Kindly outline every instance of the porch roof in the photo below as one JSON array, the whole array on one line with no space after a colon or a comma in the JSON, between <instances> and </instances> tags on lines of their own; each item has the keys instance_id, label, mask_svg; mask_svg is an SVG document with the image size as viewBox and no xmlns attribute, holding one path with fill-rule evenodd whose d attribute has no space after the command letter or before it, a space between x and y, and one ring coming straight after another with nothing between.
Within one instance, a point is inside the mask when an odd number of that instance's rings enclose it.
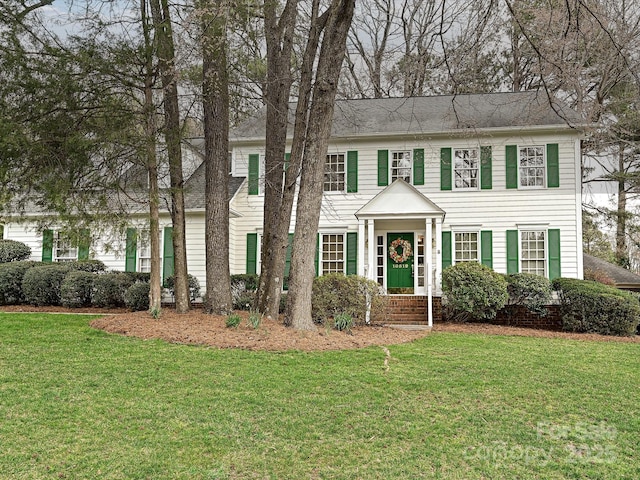
<instances>
[{"instance_id":1,"label":"porch roof","mask_svg":"<svg viewBox=\"0 0 640 480\"><path fill-rule=\"evenodd\" d=\"M413 186L401 179L397 179L380 192L354 214L359 219L381 219L440 218L444 219L445 212L437 205L420 192Z\"/></svg>"}]
</instances>

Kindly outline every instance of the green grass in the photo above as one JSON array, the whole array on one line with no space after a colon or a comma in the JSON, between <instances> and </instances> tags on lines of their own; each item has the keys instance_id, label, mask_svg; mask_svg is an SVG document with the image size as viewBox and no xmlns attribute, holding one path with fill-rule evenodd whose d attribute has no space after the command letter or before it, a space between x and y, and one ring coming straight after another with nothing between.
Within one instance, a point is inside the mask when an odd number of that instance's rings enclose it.
<instances>
[{"instance_id":1,"label":"green grass","mask_svg":"<svg viewBox=\"0 0 640 480\"><path fill-rule=\"evenodd\" d=\"M221 350L112 336L89 328L87 316L27 314L0 314L0 479L217 479L274 478L405 479L410 478L485 479L607 479L640 478L638 451L640 443L640 345L634 344L582 342L566 340L435 333L414 344L391 346L390 370L385 373L383 349L374 348L352 351L313 353L292 352L276 353Z\"/></svg>"}]
</instances>

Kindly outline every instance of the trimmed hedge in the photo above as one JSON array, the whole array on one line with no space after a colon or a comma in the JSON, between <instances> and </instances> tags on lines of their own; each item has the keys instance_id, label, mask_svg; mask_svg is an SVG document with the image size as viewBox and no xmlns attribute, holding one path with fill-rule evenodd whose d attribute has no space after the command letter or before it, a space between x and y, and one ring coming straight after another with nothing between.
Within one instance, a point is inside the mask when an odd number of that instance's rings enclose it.
<instances>
[{"instance_id":1,"label":"trimmed hedge","mask_svg":"<svg viewBox=\"0 0 640 480\"><path fill-rule=\"evenodd\" d=\"M450 319L456 321L482 320L487 321L493 320L500 309L504 307L508 299L507 282L502 274L494 272L491 268L476 262L463 262L445 268L442 273L442 285L443 295Z\"/></svg>"},{"instance_id":2,"label":"trimmed hedge","mask_svg":"<svg viewBox=\"0 0 640 480\"><path fill-rule=\"evenodd\" d=\"M129 275L121 272L109 272L109 273L97 275L94 281L94 289L92 303L95 307L110 308L120 307L124 306L124 293L134 282Z\"/></svg>"},{"instance_id":3,"label":"trimmed hedge","mask_svg":"<svg viewBox=\"0 0 640 480\"><path fill-rule=\"evenodd\" d=\"M559 295L564 330L575 332L592 333L597 333L605 335L613 335L626 336L634 334L640 322L640 305L637 297L630 293L594 281L559 278L553 281L553 286Z\"/></svg>"},{"instance_id":4,"label":"trimmed hedge","mask_svg":"<svg viewBox=\"0 0 640 480\"><path fill-rule=\"evenodd\" d=\"M130 286L126 291L124 295L125 306L133 311L143 311L149 309L149 301L150 283L138 282Z\"/></svg>"},{"instance_id":5,"label":"trimmed hedge","mask_svg":"<svg viewBox=\"0 0 640 480\"><path fill-rule=\"evenodd\" d=\"M56 306L61 305L61 286L64 279L71 269L67 266L61 263L36 266L31 268L25 272L22 283L23 292L26 303L36 306Z\"/></svg>"},{"instance_id":6,"label":"trimmed hedge","mask_svg":"<svg viewBox=\"0 0 640 480\"><path fill-rule=\"evenodd\" d=\"M6 239L4 240L0 240L0 263L7 263L17 261L25 260L29 258L31 254L31 250L30 247L23 243L15 240Z\"/></svg>"},{"instance_id":7,"label":"trimmed hedge","mask_svg":"<svg viewBox=\"0 0 640 480\"><path fill-rule=\"evenodd\" d=\"M231 276L231 283L232 287L237 284L244 284L244 290L251 291L256 291L258 287L259 275L255 274L236 274Z\"/></svg>"},{"instance_id":8,"label":"trimmed hedge","mask_svg":"<svg viewBox=\"0 0 640 480\"><path fill-rule=\"evenodd\" d=\"M80 260L68 262L65 262L66 265L73 270L89 272L94 273L98 273L106 271L106 265L102 261L94 259L89 259L87 260Z\"/></svg>"},{"instance_id":9,"label":"trimmed hedge","mask_svg":"<svg viewBox=\"0 0 640 480\"><path fill-rule=\"evenodd\" d=\"M22 284L24 275L28 270L36 266L42 265L42 262L26 261L17 261L13 262L5 263L0 264L0 304L4 305L19 304L25 303Z\"/></svg>"},{"instance_id":10,"label":"trimmed hedge","mask_svg":"<svg viewBox=\"0 0 640 480\"><path fill-rule=\"evenodd\" d=\"M64 307L71 308L76 308L91 306L94 281L96 275L91 272L79 270L69 271L61 285L61 302Z\"/></svg>"},{"instance_id":11,"label":"trimmed hedge","mask_svg":"<svg viewBox=\"0 0 640 480\"><path fill-rule=\"evenodd\" d=\"M383 315L386 308L386 298L380 292L380 288L377 282L355 275L346 276L342 274L335 273L314 278L312 293L312 314L314 322L323 323L341 314L345 314L353 318L354 324L365 324L368 301L370 303L370 310Z\"/></svg>"},{"instance_id":12,"label":"trimmed hedge","mask_svg":"<svg viewBox=\"0 0 640 480\"><path fill-rule=\"evenodd\" d=\"M551 282L546 278L539 275L528 273L519 273L506 275L508 299L506 309L509 311L509 307L521 305L525 306L528 310L541 316L545 316L548 312L547 307L551 302L552 296Z\"/></svg>"},{"instance_id":13,"label":"trimmed hedge","mask_svg":"<svg viewBox=\"0 0 640 480\"><path fill-rule=\"evenodd\" d=\"M198 279L194 276L188 273L188 281L189 293L191 302L195 302L195 301L200 295L200 285ZM173 297L174 293L175 280L173 276L169 276L164 282L164 286L169 292Z\"/></svg>"}]
</instances>

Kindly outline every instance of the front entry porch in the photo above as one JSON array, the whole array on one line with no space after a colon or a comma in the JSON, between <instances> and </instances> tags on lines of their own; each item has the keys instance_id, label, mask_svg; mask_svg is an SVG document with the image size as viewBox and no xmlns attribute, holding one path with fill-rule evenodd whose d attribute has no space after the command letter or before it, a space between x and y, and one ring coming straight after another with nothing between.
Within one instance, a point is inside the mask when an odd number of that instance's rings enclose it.
<instances>
[{"instance_id":1,"label":"front entry porch","mask_svg":"<svg viewBox=\"0 0 640 480\"><path fill-rule=\"evenodd\" d=\"M399 179L387 187L356 213L359 222L358 243L358 251L365 254L358 255L358 274L375 281L385 289L390 296L389 310L393 312L393 321L423 321L431 327L434 318L433 297L440 294L440 278L442 226L445 212L437 206L411 185Z\"/></svg>"}]
</instances>

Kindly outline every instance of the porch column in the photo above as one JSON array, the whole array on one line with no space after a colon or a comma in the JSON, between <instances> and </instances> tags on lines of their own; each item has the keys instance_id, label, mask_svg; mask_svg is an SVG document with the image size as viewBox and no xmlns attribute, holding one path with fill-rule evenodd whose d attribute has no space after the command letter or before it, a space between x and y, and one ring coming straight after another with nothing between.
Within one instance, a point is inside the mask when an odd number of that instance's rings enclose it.
<instances>
[{"instance_id":1,"label":"porch column","mask_svg":"<svg viewBox=\"0 0 640 480\"><path fill-rule=\"evenodd\" d=\"M367 237L368 241L368 252L367 279L375 280L376 271L375 264L376 240L375 235L375 231L374 227L375 223L374 219L369 219L367 227L368 227L368 233Z\"/></svg>"},{"instance_id":2,"label":"porch column","mask_svg":"<svg viewBox=\"0 0 640 480\"><path fill-rule=\"evenodd\" d=\"M435 218L435 232L436 248L435 269L434 267L435 275L435 289L436 295L441 294L441 277L442 255L442 218Z\"/></svg>"},{"instance_id":3,"label":"porch column","mask_svg":"<svg viewBox=\"0 0 640 480\"><path fill-rule=\"evenodd\" d=\"M432 222L432 218L427 218L425 222L426 223L425 240L425 283L427 290L427 312L428 326L433 327L433 301L432 297L433 293L432 284L433 273L432 269L433 265L432 256L432 234L433 236Z\"/></svg>"},{"instance_id":4,"label":"porch column","mask_svg":"<svg viewBox=\"0 0 640 480\"><path fill-rule=\"evenodd\" d=\"M360 276L366 276L365 269L365 219L358 219L358 248L357 263L358 261L357 270L357 274Z\"/></svg>"}]
</instances>

